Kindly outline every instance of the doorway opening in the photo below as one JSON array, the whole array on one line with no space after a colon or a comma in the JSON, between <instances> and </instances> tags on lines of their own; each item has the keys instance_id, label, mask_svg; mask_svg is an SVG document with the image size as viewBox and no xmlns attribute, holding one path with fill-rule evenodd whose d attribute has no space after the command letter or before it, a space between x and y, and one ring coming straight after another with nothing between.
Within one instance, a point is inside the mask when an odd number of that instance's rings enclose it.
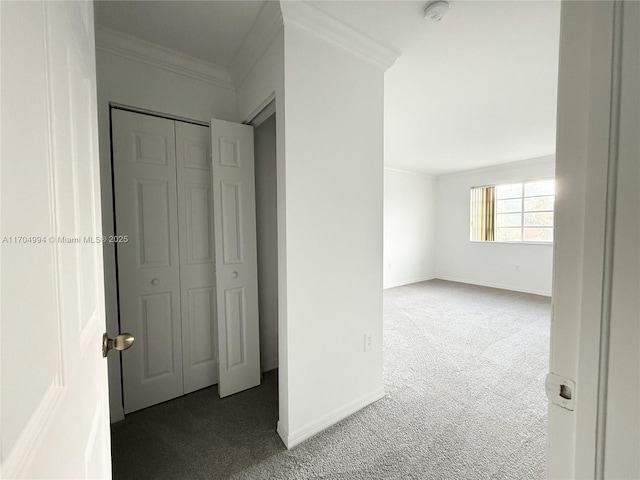
<instances>
[{"instance_id":1,"label":"doorway opening","mask_svg":"<svg viewBox=\"0 0 640 480\"><path fill-rule=\"evenodd\" d=\"M416 38L426 39L420 56L406 57L385 73L384 280L386 363L401 368L407 362L413 366L402 379L388 375L388 386L416 389L426 405L439 405L433 429L458 435L460 448L446 459L460 458L458 476L542 478L546 475L546 440L548 405L545 380L549 371L555 187L555 158L560 12L560 4L531 2L526 5L511 2L475 4L468 2L452 6L450 15L434 28L415 31ZM419 110L420 94L406 89L411 79L419 79L421 92L438 92L437 100L428 94ZM482 31L482 15L493 17L491 34ZM484 458L476 458L468 445L483 445ZM467 35L471 24L477 22L473 37Z\"/></svg>"}]
</instances>

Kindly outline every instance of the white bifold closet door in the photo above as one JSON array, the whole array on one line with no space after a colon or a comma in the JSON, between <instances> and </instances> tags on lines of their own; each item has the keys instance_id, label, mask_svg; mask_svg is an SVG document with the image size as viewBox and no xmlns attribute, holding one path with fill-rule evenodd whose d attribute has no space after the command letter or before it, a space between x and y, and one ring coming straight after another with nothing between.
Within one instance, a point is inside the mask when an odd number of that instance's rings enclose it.
<instances>
[{"instance_id":1,"label":"white bifold closet door","mask_svg":"<svg viewBox=\"0 0 640 480\"><path fill-rule=\"evenodd\" d=\"M220 120L211 119L211 132L215 217L215 250L217 270L217 288L219 345L219 396L224 397L260 384L260 364L257 273L256 222L254 164L253 127Z\"/></svg>"},{"instance_id":2,"label":"white bifold closet door","mask_svg":"<svg viewBox=\"0 0 640 480\"><path fill-rule=\"evenodd\" d=\"M216 309L213 212L209 128L133 112L112 110L112 124L116 233L127 236L129 241L117 244L120 329L136 336L135 346L122 356L124 405L126 414L217 383L217 368L215 342Z\"/></svg>"}]
</instances>

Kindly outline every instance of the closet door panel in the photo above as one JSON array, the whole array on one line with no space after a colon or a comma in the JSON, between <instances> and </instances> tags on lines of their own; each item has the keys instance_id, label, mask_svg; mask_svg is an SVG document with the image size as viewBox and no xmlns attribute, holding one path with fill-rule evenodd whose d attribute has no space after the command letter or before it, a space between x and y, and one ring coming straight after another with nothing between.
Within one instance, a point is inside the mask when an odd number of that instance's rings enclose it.
<instances>
[{"instance_id":1,"label":"closet door panel","mask_svg":"<svg viewBox=\"0 0 640 480\"><path fill-rule=\"evenodd\" d=\"M253 127L245 125L213 119L211 123L212 149L212 174L214 188L216 272L218 311L219 391L220 398L260 385L260 364L257 269L256 224Z\"/></svg>"},{"instance_id":2,"label":"closet door panel","mask_svg":"<svg viewBox=\"0 0 640 480\"><path fill-rule=\"evenodd\" d=\"M132 333L136 339L134 345L122 355L124 408L128 413L183 395L183 371L179 243L178 238L178 226L175 141L174 121L142 114L113 109L112 116L112 129L116 232L117 236L126 236L128 241L116 244L121 332Z\"/></svg>"},{"instance_id":3,"label":"closet door panel","mask_svg":"<svg viewBox=\"0 0 640 480\"><path fill-rule=\"evenodd\" d=\"M184 381L184 393L188 393L217 383L216 332L215 314L216 310L214 248L213 202L209 128L182 122L176 122L176 144L180 257L180 269L182 305L182 346Z\"/></svg>"}]
</instances>

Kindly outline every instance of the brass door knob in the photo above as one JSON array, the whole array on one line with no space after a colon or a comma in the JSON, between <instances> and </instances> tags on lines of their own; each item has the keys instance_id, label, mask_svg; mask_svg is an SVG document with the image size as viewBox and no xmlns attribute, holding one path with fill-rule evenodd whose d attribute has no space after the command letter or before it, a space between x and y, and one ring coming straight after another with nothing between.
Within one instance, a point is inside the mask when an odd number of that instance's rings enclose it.
<instances>
[{"instance_id":1,"label":"brass door knob","mask_svg":"<svg viewBox=\"0 0 640 480\"><path fill-rule=\"evenodd\" d=\"M113 339L110 339L106 332L103 336L102 349L103 357L107 357L108 352L113 349L120 351L126 350L131 347L134 341L134 336L128 333L124 333L119 335Z\"/></svg>"}]
</instances>

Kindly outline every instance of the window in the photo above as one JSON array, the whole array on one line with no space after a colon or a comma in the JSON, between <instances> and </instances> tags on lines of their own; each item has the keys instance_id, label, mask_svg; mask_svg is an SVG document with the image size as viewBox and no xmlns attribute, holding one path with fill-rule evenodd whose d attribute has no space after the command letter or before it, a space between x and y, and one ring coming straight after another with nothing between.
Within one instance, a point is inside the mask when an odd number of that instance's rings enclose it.
<instances>
[{"instance_id":1,"label":"window","mask_svg":"<svg viewBox=\"0 0 640 480\"><path fill-rule=\"evenodd\" d=\"M531 181L491 186L475 187L471 188L471 241L520 242L551 243L553 239L553 232L555 189L555 179L550 179Z\"/></svg>"}]
</instances>

